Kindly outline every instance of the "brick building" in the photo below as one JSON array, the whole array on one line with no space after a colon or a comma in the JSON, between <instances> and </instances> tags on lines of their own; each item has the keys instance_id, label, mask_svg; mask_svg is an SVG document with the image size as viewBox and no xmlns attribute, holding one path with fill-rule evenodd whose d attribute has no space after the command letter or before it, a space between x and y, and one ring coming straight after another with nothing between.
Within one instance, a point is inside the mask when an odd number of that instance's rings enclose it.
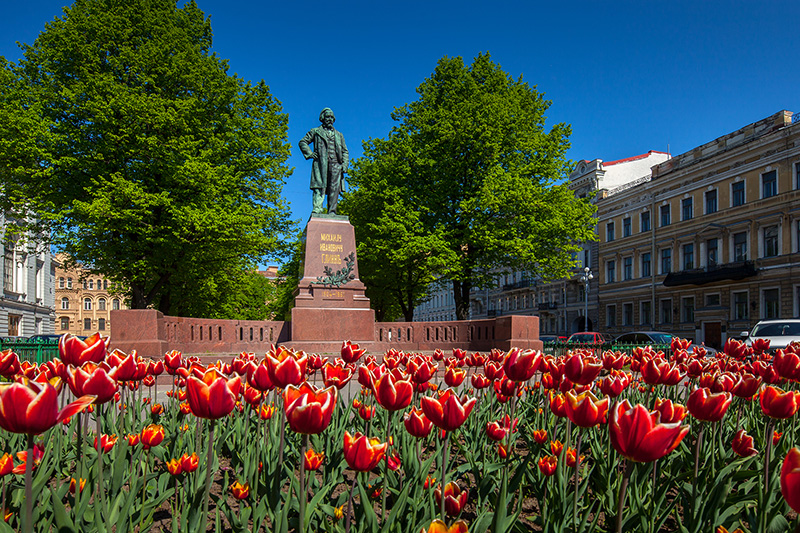
<instances>
[{"instance_id":1,"label":"brick building","mask_svg":"<svg viewBox=\"0 0 800 533\"><path fill-rule=\"evenodd\" d=\"M114 292L109 282L101 275L93 274L87 269L79 268L69 270L63 269L63 255L55 270L55 299L56 313L55 334L71 333L77 335L88 335L97 331L108 335L111 327L110 316L110 310L127 309L122 297Z\"/></svg>"}]
</instances>

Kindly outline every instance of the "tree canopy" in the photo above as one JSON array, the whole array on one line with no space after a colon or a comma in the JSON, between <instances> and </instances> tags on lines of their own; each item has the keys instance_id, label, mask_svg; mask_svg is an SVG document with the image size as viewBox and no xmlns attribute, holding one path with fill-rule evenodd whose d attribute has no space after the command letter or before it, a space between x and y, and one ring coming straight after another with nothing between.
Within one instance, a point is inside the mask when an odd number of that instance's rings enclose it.
<instances>
[{"instance_id":1,"label":"tree canopy","mask_svg":"<svg viewBox=\"0 0 800 533\"><path fill-rule=\"evenodd\" d=\"M263 81L253 84L229 73L227 62L211 52L212 38L211 23L193 1L179 8L174 0L78 0L47 26L32 45L23 45L24 56L17 65L3 60L0 73L0 171L4 185L3 208L23 223L35 221L49 231L53 242L76 260L128 288L132 308L154 306L168 314L190 314L202 307L203 287L234 287L259 262L286 249L282 237L292 228L281 192L288 171L287 117Z\"/></svg>"},{"instance_id":2,"label":"tree canopy","mask_svg":"<svg viewBox=\"0 0 800 533\"><path fill-rule=\"evenodd\" d=\"M417 278L443 276L452 282L458 319L468 318L470 289L492 285L498 273L520 268L547 280L564 276L574 264L572 254L580 249L580 242L594 239L593 207L586 199L578 199L563 182L571 166L566 157L570 127L560 123L545 131L545 113L551 103L521 79L510 78L487 54L479 54L469 66L460 57L440 59L433 74L417 88L418 99L394 110L391 117L397 122L386 139L372 139L364 143L364 156L355 162L350 181L353 189L347 208L355 224L357 240L365 241L392 233L392 226L398 223L395 208L405 212L405 221L415 236L431 238L426 253L416 255L417 262L407 260L415 253L386 255L386 261L368 272L361 261L367 251L359 249L362 278L375 277L388 284L404 266L421 270ZM430 256L444 257L446 265L432 265L420 259ZM396 248L405 243L396 238L392 242ZM420 291L418 302L426 295Z\"/></svg>"}]
</instances>

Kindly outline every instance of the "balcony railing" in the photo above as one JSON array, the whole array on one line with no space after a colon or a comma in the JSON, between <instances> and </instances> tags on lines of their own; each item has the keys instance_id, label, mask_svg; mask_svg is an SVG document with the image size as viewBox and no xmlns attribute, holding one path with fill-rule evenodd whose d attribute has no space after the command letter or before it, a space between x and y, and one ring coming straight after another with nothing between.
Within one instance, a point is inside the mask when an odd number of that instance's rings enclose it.
<instances>
[{"instance_id":1,"label":"balcony railing","mask_svg":"<svg viewBox=\"0 0 800 533\"><path fill-rule=\"evenodd\" d=\"M663 282L664 286L670 287L686 285L702 285L718 281L729 280L740 280L755 276L758 270L752 261L741 261L737 262L710 266L698 269L690 269L667 274Z\"/></svg>"},{"instance_id":2,"label":"balcony railing","mask_svg":"<svg viewBox=\"0 0 800 533\"><path fill-rule=\"evenodd\" d=\"M553 310L557 309L558 305L556 302L541 302L537 304L537 309L541 311L544 310Z\"/></svg>"},{"instance_id":3,"label":"balcony railing","mask_svg":"<svg viewBox=\"0 0 800 533\"><path fill-rule=\"evenodd\" d=\"M503 291L507 291L512 290L536 286L536 284L534 280L523 279L523 280L513 283L503 285Z\"/></svg>"}]
</instances>

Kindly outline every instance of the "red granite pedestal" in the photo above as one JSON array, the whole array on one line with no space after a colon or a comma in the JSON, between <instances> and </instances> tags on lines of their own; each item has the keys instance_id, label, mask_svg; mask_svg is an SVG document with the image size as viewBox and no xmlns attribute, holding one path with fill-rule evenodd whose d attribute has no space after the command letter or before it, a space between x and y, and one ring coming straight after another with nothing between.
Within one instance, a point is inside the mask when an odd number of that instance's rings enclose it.
<instances>
[{"instance_id":1,"label":"red granite pedestal","mask_svg":"<svg viewBox=\"0 0 800 533\"><path fill-rule=\"evenodd\" d=\"M334 215L312 215L306 227L303 268L303 274L295 294L295 306L292 311L291 332L291 344L294 348L316 351L329 351L338 352L342 340L346 339L354 342L371 343L375 340L375 316L364 293L365 287L358 277L358 271L354 230L347 217Z\"/></svg>"}]
</instances>

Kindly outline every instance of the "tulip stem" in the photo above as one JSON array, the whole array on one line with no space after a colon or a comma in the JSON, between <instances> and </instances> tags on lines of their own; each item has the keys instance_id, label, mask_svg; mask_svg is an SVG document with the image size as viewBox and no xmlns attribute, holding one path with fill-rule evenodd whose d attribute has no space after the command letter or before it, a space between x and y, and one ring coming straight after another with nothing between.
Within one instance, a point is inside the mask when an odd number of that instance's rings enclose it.
<instances>
[{"instance_id":1,"label":"tulip stem","mask_svg":"<svg viewBox=\"0 0 800 533\"><path fill-rule=\"evenodd\" d=\"M623 511L627 489L634 465L634 462L628 459L623 478L621 483L617 507L616 527L615 529L616 533L622 533Z\"/></svg>"},{"instance_id":2,"label":"tulip stem","mask_svg":"<svg viewBox=\"0 0 800 533\"><path fill-rule=\"evenodd\" d=\"M23 531L26 533L31 533L33 529L32 509L33 503L32 480L32 472L34 460L34 436L30 433L28 437L25 476L25 521ZM5 515L5 508L3 512Z\"/></svg>"},{"instance_id":3,"label":"tulip stem","mask_svg":"<svg viewBox=\"0 0 800 533\"><path fill-rule=\"evenodd\" d=\"M285 401L282 409L280 409L281 413L280 439L279 444L279 459L278 463L279 465L283 464L283 460L285 440L285 423L286 425Z\"/></svg>"},{"instance_id":4,"label":"tulip stem","mask_svg":"<svg viewBox=\"0 0 800 533\"><path fill-rule=\"evenodd\" d=\"M307 493L305 481L306 472L305 471L305 458L308 447L308 434L303 434L303 441L300 458L300 474L299 515L298 532L305 533L305 509L307 501Z\"/></svg>"},{"instance_id":5,"label":"tulip stem","mask_svg":"<svg viewBox=\"0 0 800 533\"><path fill-rule=\"evenodd\" d=\"M445 521L445 500L446 472L446 467L448 458L449 432L445 432L445 437L443 442L442 459L442 468L441 491L440 509L442 521Z\"/></svg>"},{"instance_id":6,"label":"tulip stem","mask_svg":"<svg viewBox=\"0 0 800 533\"><path fill-rule=\"evenodd\" d=\"M213 451L214 433L216 420L210 420L210 430L208 439L208 443L206 463L206 477L203 504L203 526L200 531L204 532L207 530L208 518L208 508L212 474Z\"/></svg>"},{"instance_id":7,"label":"tulip stem","mask_svg":"<svg viewBox=\"0 0 800 533\"><path fill-rule=\"evenodd\" d=\"M705 425L701 422L695 445L693 478L692 489L692 524L695 521L697 500L697 487L698 483L697 480L699 469L700 455L700 451L702 444L704 429Z\"/></svg>"},{"instance_id":8,"label":"tulip stem","mask_svg":"<svg viewBox=\"0 0 800 533\"><path fill-rule=\"evenodd\" d=\"M108 515L105 504L103 481L103 449L101 427L101 416L102 406L98 404L95 405L97 455L98 473L97 498L99 498L100 508L103 517L109 516ZM103 525L102 531L107 529L102 517L99 522Z\"/></svg>"},{"instance_id":9,"label":"tulip stem","mask_svg":"<svg viewBox=\"0 0 800 533\"><path fill-rule=\"evenodd\" d=\"M768 419L765 436L766 446L764 462L764 472L763 481L762 500L760 503L760 522L761 524L760 531L766 531L768 508L769 482L769 467L772 444L773 419Z\"/></svg>"},{"instance_id":10,"label":"tulip stem","mask_svg":"<svg viewBox=\"0 0 800 533\"><path fill-rule=\"evenodd\" d=\"M354 472L354 476L348 500L346 523L345 529L346 533L350 533L352 506L355 486L359 472Z\"/></svg>"},{"instance_id":11,"label":"tulip stem","mask_svg":"<svg viewBox=\"0 0 800 533\"><path fill-rule=\"evenodd\" d=\"M573 528L577 533L577 512L579 488L579 477L580 457L580 453L583 433L582 428L579 427L576 445L575 466L574 492L573 513Z\"/></svg>"},{"instance_id":12,"label":"tulip stem","mask_svg":"<svg viewBox=\"0 0 800 533\"><path fill-rule=\"evenodd\" d=\"M382 497L381 516L381 525L383 525L386 517L386 505L388 486L388 475L389 467L388 469L389 450L387 446L387 451L384 462L384 473ZM385 425L385 442L390 443L390 424L394 411L388 411L387 413Z\"/></svg>"}]
</instances>

